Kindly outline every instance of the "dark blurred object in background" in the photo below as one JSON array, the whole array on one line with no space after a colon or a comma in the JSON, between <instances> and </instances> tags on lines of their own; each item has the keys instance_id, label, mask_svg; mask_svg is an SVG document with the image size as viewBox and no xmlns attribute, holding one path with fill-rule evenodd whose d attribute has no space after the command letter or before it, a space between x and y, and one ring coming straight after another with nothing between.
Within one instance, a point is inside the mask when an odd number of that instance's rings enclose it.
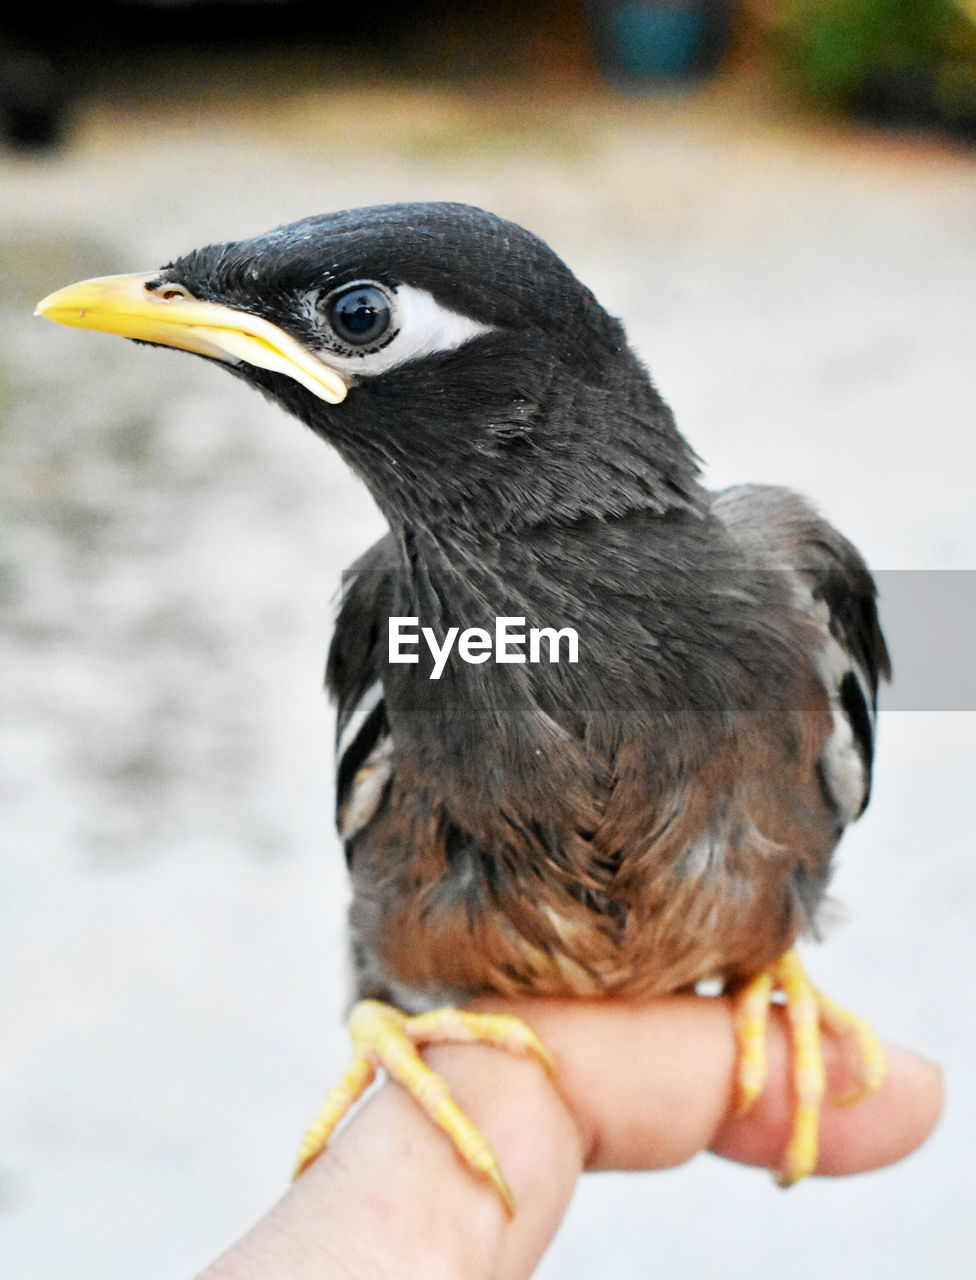
<instances>
[{"instance_id":1,"label":"dark blurred object in background","mask_svg":"<svg viewBox=\"0 0 976 1280\"><path fill-rule=\"evenodd\" d=\"M497 85L529 75L555 83L569 71L579 80L597 65L608 82L651 91L696 79L715 68L727 43L733 0L531 0L473 0L458 6L443 0L416 0L408 6L389 0L371 0L368 5L327 5L315 0L96 0L62 9L55 23L43 6L30 7L20 0L0 13L0 125L9 143L37 148L59 142L69 103L92 95L104 100L106 66L124 60L158 61L162 86L181 74L184 56L227 60L264 48L293 49L308 66L309 55L318 62L323 89L351 74L437 82L475 79ZM176 57L164 71L164 59Z\"/></svg>"},{"instance_id":2,"label":"dark blurred object in background","mask_svg":"<svg viewBox=\"0 0 976 1280\"><path fill-rule=\"evenodd\" d=\"M94 0L62 8L54 21L49 7L11 0L0 13L0 134L16 148L39 150L61 142L78 103L87 98L112 105L156 83L160 94L179 95L179 85L203 83L216 90L236 77L237 86L262 73L255 64L265 50L284 56L307 91L370 79L490 85L494 91L524 83L592 85L594 68L613 87L647 94L692 85L727 63L732 73L783 86L789 102L844 114L877 125L945 133L976 141L976 0L530 0L469 0L461 6L444 0L371 0L368 5L326 5L320 0ZM129 75L137 64L145 74Z\"/></svg>"},{"instance_id":3,"label":"dark blurred object in background","mask_svg":"<svg viewBox=\"0 0 976 1280\"><path fill-rule=\"evenodd\" d=\"M728 44L731 26L731 0L583 0L598 63L605 77L612 82L633 88L660 88L700 78L715 70Z\"/></svg>"},{"instance_id":4,"label":"dark blurred object in background","mask_svg":"<svg viewBox=\"0 0 976 1280\"><path fill-rule=\"evenodd\" d=\"M968 140L976 140L976 0L762 0L760 6L770 27L770 47L788 83L806 97L873 124L903 128L945 131Z\"/></svg>"},{"instance_id":5,"label":"dark blurred object in background","mask_svg":"<svg viewBox=\"0 0 976 1280\"><path fill-rule=\"evenodd\" d=\"M0 131L9 144L21 150L43 149L61 141L67 114L68 94L64 77L49 55L39 48L7 37L0 37Z\"/></svg>"},{"instance_id":6,"label":"dark blurred object in background","mask_svg":"<svg viewBox=\"0 0 976 1280\"><path fill-rule=\"evenodd\" d=\"M55 17L48 7L17 0L0 10L0 132L8 144L23 150L39 150L62 142L74 103L99 91L102 71L121 59L157 58L161 85L180 67L165 67L166 57L226 56L267 47L340 49L350 45L373 56L381 46L386 32L396 29L396 0L372 0L367 9L352 5L328 6L314 0L96 0L63 7Z\"/></svg>"}]
</instances>

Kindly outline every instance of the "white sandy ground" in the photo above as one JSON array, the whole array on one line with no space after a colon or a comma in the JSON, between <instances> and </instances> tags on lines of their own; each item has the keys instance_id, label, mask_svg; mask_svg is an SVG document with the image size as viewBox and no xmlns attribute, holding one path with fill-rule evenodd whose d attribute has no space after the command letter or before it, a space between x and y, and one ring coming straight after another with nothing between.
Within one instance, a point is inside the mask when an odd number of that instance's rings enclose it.
<instances>
[{"instance_id":1,"label":"white sandy ground","mask_svg":"<svg viewBox=\"0 0 976 1280\"><path fill-rule=\"evenodd\" d=\"M550 98L385 86L206 93L192 80L82 108L71 147L48 159L2 161L2 530L0 955L0 1274L13 1280L171 1280L192 1275L283 1191L298 1135L347 1053L341 1024L345 877L330 818L331 715L318 686L338 572L381 528L368 499L327 448L213 367L31 319L38 296L79 276L150 267L205 241L252 234L309 212L387 200L448 197L487 205L540 231L622 317L717 485L742 478L790 483L811 493L879 568L976 568L973 300L976 296L976 158L928 144L780 122L720 90L667 102L627 101L587 87ZM935 1139L902 1166L856 1179L812 1181L784 1195L763 1175L703 1156L675 1173L586 1178L540 1277L872 1277L971 1276L976 1247L971 1170L976 1069L972 996L976 887L973 714L885 712L871 813L844 841L835 888L848 919L809 960L825 989L873 1019L881 1032L946 1064L950 1105Z\"/></svg>"}]
</instances>

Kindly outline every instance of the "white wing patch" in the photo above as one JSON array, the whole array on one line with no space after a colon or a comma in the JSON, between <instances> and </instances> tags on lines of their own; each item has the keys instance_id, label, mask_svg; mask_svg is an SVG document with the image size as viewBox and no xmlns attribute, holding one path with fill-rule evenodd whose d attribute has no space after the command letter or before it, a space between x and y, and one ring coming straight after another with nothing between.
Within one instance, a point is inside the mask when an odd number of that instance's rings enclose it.
<instances>
[{"instance_id":1,"label":"white wing patch","mask_svg":"<svg viewBox=\"0 0 976 1280\"><path fill-rule=\"evenodd\" d=\"M365 732L373 733L374 729L368 723L383 699L382 683L378 679L364 690L339 734L336 750L337 780L348 754L353 761L358 757L361 761L348 783L344 786L337 815L337 824L340 836L348 841L373 818L379 807L384 790L393 772L392 739L388 732L381 730L373 743L358 741Z\"/></svg>"},{"instance_id":2,"label":"white wing patch","mask_svg":"<svg viewBox=\"0 0 976 1280\"><path fill-rule=\"evenodd\" d=\"M340 763L346 752L358 736L364 724L383 697L382 683L377 679L367 687L352 710L339 736L336 747L336 760Z\"/></svg>"},{"instance_id":3,"label":"white wing patch","mask_svg":"<svg viewBox=\"0 0 976 1280\"><path fill-rule=\"evenodd\" d=\"M816 671L827 692L833 724L832 731L824 743L821 759L823 781L834 803L839 823L846 825L858 818L868 794L869 772L857 743L853 727L841 700L841 686L847 676L852 675L857 681L870 717L872 703L864 674L850 654L830 632L830 610L825 601L815 599L807 582L800 574L795 574L794 596L801 609L815 621L823 637L822 644L813 654Z\"/></svg>"},{"instance_id":4,"label":"white wing patch","mask_svg":"<svg viewBox=\"0 0 976 1280\"><path fill-rule=\"evenodd\" d=\"M392 738L384 733L354 776L347 797L339 812L337 823L339 834L343 840L349 840L369 822L378 810L384 789L392 774Z\"/></svg>"}]
</instances>

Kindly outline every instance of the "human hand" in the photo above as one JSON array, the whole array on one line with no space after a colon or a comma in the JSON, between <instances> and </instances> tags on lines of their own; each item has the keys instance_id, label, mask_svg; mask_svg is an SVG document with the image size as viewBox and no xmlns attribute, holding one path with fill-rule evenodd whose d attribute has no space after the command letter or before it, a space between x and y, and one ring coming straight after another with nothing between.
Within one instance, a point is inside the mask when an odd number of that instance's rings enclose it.
<instances>
[{"instance_id":1,"label":"human hand","mask_svg":"<svg viewBox=\"0 0 976 1280\"><path fill-rule=\"evenodd\" d=\"M730 1003L724 999L672 996L650 1001L479 1000L476 1009L515 1013L531 1024L559 1064L552 1082L537 1064L482 1045L439 1046L424 1053L429 1064L447 1080L462 1110L485 1134L514 1193L517 1213L509 1219L491 1186L475 1178L461 1163L450 1144L400 1088L386 1084L373 1095L271 1212L201 1276L203 1280L374 1280L426 1276L468 1280L520 1280L531 1275L557 1228L583 1169L661 1169L680 1164L705 1147L740 1163L778 1166L792 1120L787 1041L783 1020L773 1015L769 1040L770 1083L747 1115L731 1116L736 1052ZM918 1146L933 1129L943 1102L939 1069L906 1051L888 1047L888 1077L880 1091L852 1108L824 1103L818 1173L837 1175L867 1170L898 1160ZM848 1083L844 1048L825 1036L830 1096L842 1096Z\"/></svg>"}]
</instances>

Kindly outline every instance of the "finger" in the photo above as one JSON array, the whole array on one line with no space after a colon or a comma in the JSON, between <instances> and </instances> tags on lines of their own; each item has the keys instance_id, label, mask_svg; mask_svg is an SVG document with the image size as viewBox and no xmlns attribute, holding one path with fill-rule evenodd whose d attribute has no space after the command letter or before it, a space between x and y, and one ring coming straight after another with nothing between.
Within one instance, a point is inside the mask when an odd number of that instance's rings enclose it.
<instances>
[{"instance_id":1,"label":"finger","mask_svg":"<svg viewBox=\"0 0 976 1280\"><path fill-rule=\"evenodd\" d=\"M727 1000L684 995L643 1002L618 1001L506 1002L503 1008L527 1019L558 1060L557 1085L579 1127L589 1169L639 1169L668 1167L683 1162L705 1146L741 1162L776 1168L781 1161L790 1126L792 1103L786 1025L779 1011L774 1011L769 1032L769 1080L761 1097L746 1115L732 1117L736 1048L731 1007ZM823 1037L830 1087L822 1118L819 1172L835 1174L871 1169L903 1157L920 1144L934 1127L943 1103L939 1069L903 1050L888 1049L889 1072L881 1090L856 1106L837 1106L829 1098L841 1096L853 1083L848 1055L832 1036Z\"/></svg>"},{"instance_id":2,"label":"finger","mask_svg":"<svg viewBox=\"0 0 976 1280\"><path fill-rule=\"evenodd\" d=\"M736 1048L730 1015L724 1001L690 997L669 997L645 1002L557 1000L504 1002L504 1009L527 1020L557 1060L555 1084L580 1130L586 1169L660 1169L682 1163L708 1145L729 1111Z\"/></svg>"},{"instance_id":3,"label":"finger","mask_svg":"<svg viewBox=\"0 0 976 1280\"><path fill-rule=\"evenodd\" d=\"M937 1122L943 1103L942 1075L937 1066L905 1050L891 1046L885 1046L888 1070L882 1088L853 1105L834 1103L853 1082L843 1047L829 1037L823 1038L828 1078L828 1093L820 1117L818 1175L844 1175L882 1167L905 1157L925 1140ZM771 1083L745 1116L731 1116L720 1127L710 1147L716 1153L744 1164L777 1167L790 1132L792 1096L788 1081L787 1040L782 1028L776 1025L770 1038Z\"/></svg>"},{"instance_id":4,"label":"finger","mask_svg":"<svg viewBox=\"0 0 976 1280\"><path fill-rule=\"evenodd\" d=\"M481 1045L437 1047L426 1054L433 1068L445 1076L459 1105L490 1141L516 1198L516 1214L510 1219L491 1183L472 1175L446 1137L399 1086L386 1084L367 1100L265 1218L201 1276L199 1280L260 1280L272 1274L279 1280L367 1280L376 1278L436 1274L463 1280L527 1280L536 1267L567 1206L582 1163L578 1132L540 1065Z\"/></svg>"},{"instance_id":5,"label":"finger","mask_svg":"<svg viewBox=\"0 0 976 1280\"><path fill-rule=\"evenodd\" d=\"M648 1001L478 1001L478 1008L514 1013L529 1022L557 1059L556 1090L536 1062L483 1046L445 1046L429 1051L428 1060L449 1082L459 1104L489 1141L513 1190L518 1211L508 1220L492 1187L471 1176L449 1143L400 1089L385 1086L369 1101L268 1217L206 1274L207 1280L258 1280L273 1260L276 1275L290 1279L420 1273L434 1252L447 1273L468 1279L521 1280L531 1275L567 1205L580 1168L648 1169L678 1164L706 1146L734 1160L777 1167L789 1128L791 1102L787 1038L779 1016L772 1018L769 1039L770 1080L748 1115L731 1116L736 1049L729 1003L691 996ZM924 1140L934 1125L942 1102L939 1070L903 1050L889 1050L889 1076L879 1093L853 1107L826 1106L822 1120L820 1172L848 1173L897 1160ZM846 1055L828 1036L827 1053L831 1092L840 1095L849 1086Z\"/></svg>"}]
</instances>

